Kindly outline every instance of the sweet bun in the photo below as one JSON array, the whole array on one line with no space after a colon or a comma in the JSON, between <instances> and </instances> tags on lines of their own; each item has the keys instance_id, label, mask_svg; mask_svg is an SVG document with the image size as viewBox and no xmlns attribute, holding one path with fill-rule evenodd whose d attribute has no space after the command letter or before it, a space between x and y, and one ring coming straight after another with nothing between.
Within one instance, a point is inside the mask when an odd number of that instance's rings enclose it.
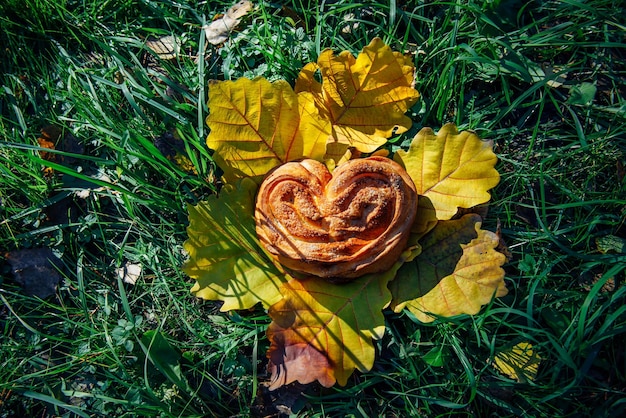
<instances>
[{"instance_id":1,"label":"sweet bun","mask_svg":"<svg viewBox=\"0 0 626 418\"><path fill-rule=\"evenodd\" d=\"M311 159L283 164L268 174L258 190L255 212L256 231L261 244L280 264L299 276L314 276L338 280L349 280L365 274L384 271L392 266L405 248L415 216L417 207L417 193L411 178L400 165L384 156L350 160L338 166L331 174L323 163Z\"/></svg>"}]
</instances>

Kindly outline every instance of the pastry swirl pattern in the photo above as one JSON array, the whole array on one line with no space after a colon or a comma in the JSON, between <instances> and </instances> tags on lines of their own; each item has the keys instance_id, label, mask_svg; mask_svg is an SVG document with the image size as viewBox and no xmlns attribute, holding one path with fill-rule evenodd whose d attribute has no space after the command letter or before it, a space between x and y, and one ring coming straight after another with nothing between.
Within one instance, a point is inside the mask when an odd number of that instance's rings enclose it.
<instances>
[{"instance_id":1,"label":"pastry swirl pattern","mask_svg":"<svg viewBox=\"0 0 626 418\"><path fill-rule=\"evenodd\" d=\"M385 157L370 157L347 161L336 168L332 175L323 163L311 159L283 164L274 170L265 178L258 191L255 211L256 231L261 244L279 263L299 276L314 276L338 280L349 280L367 273L384 271L391 267L405 248L417 208L417 196L414 184L404 169L398 164Z\"/></svg>"}]
</instances>

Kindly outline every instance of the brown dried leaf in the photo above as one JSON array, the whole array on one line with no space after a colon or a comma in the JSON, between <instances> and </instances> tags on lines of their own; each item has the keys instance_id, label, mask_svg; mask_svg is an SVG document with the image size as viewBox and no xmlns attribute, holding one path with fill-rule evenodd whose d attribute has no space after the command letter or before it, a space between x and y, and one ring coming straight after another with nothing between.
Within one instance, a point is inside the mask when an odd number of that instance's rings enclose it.
<instances>
[{"instance_id":1,"label":"brown dried leaf","mask_svg":"<svg viewBox=\"0 0 626 418\"><path fill-rule=\"evenodd\" d=\"M33 249L26 249L10 252L6 254L6 258L11 266L11 270L17 283L21 285L24 293L30 296L34 296L44 299L55 294L57 285L61 279L61 275L59 272L63 265L59 259L49 248L35 248Z\"/></svg>"}]
</instances>

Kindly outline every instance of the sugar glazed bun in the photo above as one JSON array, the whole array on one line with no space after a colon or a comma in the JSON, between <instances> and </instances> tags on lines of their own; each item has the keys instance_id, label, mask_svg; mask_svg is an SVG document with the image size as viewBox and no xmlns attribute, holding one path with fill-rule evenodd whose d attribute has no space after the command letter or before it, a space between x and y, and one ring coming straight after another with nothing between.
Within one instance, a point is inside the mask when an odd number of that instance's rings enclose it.
<instances>
[{"instance_id":1,"label":"sugar glazed bun","mask_svg":"<svg viewBox=\"0 0 626 418\"><path fill-rule=\"evenodd\" d=\"M368 273L380 272L388 269L396 262L406 245L417 208L417 193L411 178L400 165L383 156L350 160L338 166L331 175L323 163L311 159L283 164L271 172L264 180L258 192L255 212L256 232L263 247L285 267L295 273L296 277L311 275L340 281L352 279Z\"/></svg>"}]
</instances>

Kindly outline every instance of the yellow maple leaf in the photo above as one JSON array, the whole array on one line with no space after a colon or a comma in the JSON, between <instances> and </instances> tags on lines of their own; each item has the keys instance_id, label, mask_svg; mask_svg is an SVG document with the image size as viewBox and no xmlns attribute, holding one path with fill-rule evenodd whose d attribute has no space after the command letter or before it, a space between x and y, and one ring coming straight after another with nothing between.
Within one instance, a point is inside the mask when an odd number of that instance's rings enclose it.
<instances>
[{"instance_id":1,"label":"yellow maple leaf","mask_svg":"<svg viewBox=\"0 0 626 418\"><path fill-rule=\"evenodd\" d=\"M533 348L532 344L528 342L521 342L510 348L497 353L494 359L493 365L498 371L519 382L534 381L537 375L541 358Z\"/></svg>"},{"instance_id":2,"label":"yellow maple leaf","mask_svg":"<svg viewBox=\"0 0 626 418\"><path fill-rule=\"evenodd\" d=\"M498 246L499 239L495 233L481 229L481 217L470 213L458 220L441 222L420 241L422 252L415 260L402 266L396 278L390 285L394 299L392 303L394 311L399 312L405 307L422 322L432 322L436 316L452 316L462 314L475 314L495 296L500 297L508 294L504 282L504 270L500 267L506 262L506 257L494 249Z\"/></svg>"},{"instance_id":3,"label":"yellow maple leaf","mask_svg":"<svg viewBox=\"0 0 626 418\"><path fill-rule=\"evenodd\" d=\"M305 92L312 94L306 99L313 101L320 110L321 114L331 122L333 128L328 142L344 144L346 149L350 146L367 153L372 152L385 143L392 134L406 132L413 122L403 114L417 101L419 94L414 88L414 68L409 59L397 52L392 51L381 39L376 38L355 57L347 50L335 56L332 50L322 51L317 62L306 65L298 76L295 89L298 94ZM314 77L318 69L321 73L322 83L318 82Z\"/></svg>"},{"instance_id":4,"label":"yellow maple leaf","mask_svg":"<svg viewBox=\"0 0 626 418\"><path fill-rule=\"evenodd\" d=\"M211 130L207 138L207 145L215 151L214 158L219 167L224 171L224 178L229 184L240 178L251 177L257 181L271 169L286 162L306 157L321 160L325 151L325 143L330 130L330 125L320 117L318 109L311 103L303 99L299 101L289 84L284 81L270 82L262 78L252 80L241 78L235 81L214 82L210 84L209 97L209 115L206 122Z\"/></svg>"},{"instance_id":5,"label":"yellow maple leaf","mask_svg":"<svg viewBox=\"0 0 626 418\"><path fill-rule=\"evenodd\" d=\"M484 141L471 131L459 132L454 124L445 124L436 135L430 128L423 128L414 138L408 151L399 150L395 155L394 159L403 165L413 180L420 198L415 230L419 232L427 232L428 226L439 220L450 220L457 212L458 208L469 208L489 201L490 197L489 190L499 183L499 175L495 167L498 157L494 154L492 141Z\"/></svg>"}]
</instances>

